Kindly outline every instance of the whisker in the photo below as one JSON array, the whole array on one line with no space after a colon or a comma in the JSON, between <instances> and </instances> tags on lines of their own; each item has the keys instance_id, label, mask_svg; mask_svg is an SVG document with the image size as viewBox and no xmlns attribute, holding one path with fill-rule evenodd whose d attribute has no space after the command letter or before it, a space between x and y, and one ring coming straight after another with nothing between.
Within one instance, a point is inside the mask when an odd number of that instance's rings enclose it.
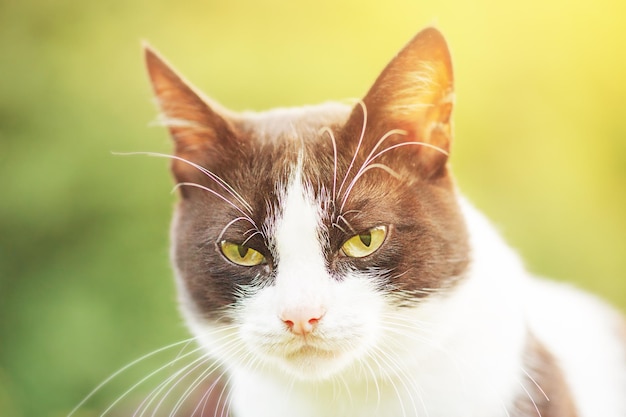
<instances>
[{"instance_id":1,"label":"whisker","mask_svg":"<svg viewBox=\"0 0 626 417\"><path fill-rule=\"evenodd\" d=\"M370 162L371 161L375 160L383 154L387 152L400 147L409 145L414 146L422 146L428 148L433 149L446 156L449 156L449 153L443 149L437 146L433 145L429 143L416 141L411 141L409 142L404 142L393 145L381 151L371 158Z\"/></svg>"},{"instance_id":2,"label":"whisker","mask_svg":"<svg viewBox=\"0 0 626 417\"><path fill-rule=\"evenodd\" d=\"M175 359L172 360L142 378L129 388L114 401L101 413L100 417L104 416L108 413L120 402L133 391L142 384L168 367L181 360L195 354L204 348L200 346L195 349L185 354L178 354ZM220 333L231 330L236 326L226 326L214 330L213 333ZM160 350L161 351L171 347L178 346L191 340L197 339L196 337L191 339L185 339L184 341L178 342ZM230 334L221 337L223 338L232 337ZM150 356L156 352L156 351L146 356ZM140 361L138 360L134 362Z\"/></svg>"},{"instance_id":3,"label":"whisker","mask_svg":"<svg viewBox=\"0 0 626 417\"><path fill-rule=\"evenodd\" d=\"M347 199L347 196L352 188L354 184L361 175L360 175L364 169L370 162L375 151L381 146L384 141L390 137L395 134L401 134L406 135L407 133L406 131L398 129L394 129L389 131L384 135L383 135L372 149L369 154L366 158L355 176L352 180L348 189L344 195L342 207ZM358 147L357 150L358 153Z\"/></svg>"},{"instance_id":4,"label":"whisker","mask_svg":"<svg viewBox=\"0 0 626 417\"><path fill-rule=\"evenodd\" d=\"M231 384L232 374L228 370L234 366L231 365L219 374L209 388L198 401L196 406L190 415L193 417L199 410L201 417L205 415L206 408L209 404L210 397L214 390L218 385L223 377L227 376L226 380L222 385L219 395L214 404L216 407L213 411L213 416L218 417L218 411L220 417L225 417L229 415L229 411L231 407L232 401L231 391L226 388ZM259 361L252 353L248 353L241 358L246 363L245 368L254 369L254 361ZM203 377L203 379L198 381L190 392L197 388L201 383L209 377L212 372L219 368L217 367L208 374ZM236 357L242 352L246 352L245 346L239 346L234 353ZM169 417L173 417L173 412Z\"/></svg>"},{"instance_id":5,"label":"whisker","mask_svg":"<svg viewBox=\"0 0 626 417\"><path fill-rule=\"evenodd\" d=\"M226 409L227 415L229 414L229 410L232 403L232 398L231 391L227 391L227 387L233 377L229 376L223 385L218 398L216 402L218 405L218 409L214 410L213 417L218 417L216 413L219 409L221 415L223 415L224 409L219 405L223 402L229 406ZM208 403L208 395L203 406L203 415Z\"/></svg>"},{"instance_id":6,"label":"whisker","mask_svg":"<svg viewBox=\"0 0 626 417\"><path fill-rule=\"evenodd\" d=\"M225 374L223 371L221 374L214 379L208 389L201 396L190 416L194 416L199 409L202 405L200 416L204 416L211 396ZM215 402L216 407L213 412L213 416L217 417L218 410L222 416L224 411L221 399L226 389L226 385L223 385L218 398ZM214 370L211 370L208 374L203 375L202 379L195 383L191 388L188 393L181 398L182 401L186 400L194 390L210 377ZM169 417L174 417L181 405L178 405L172 412ZM179 399L180 404L182 405L182 403Z\"/></svg>"},{"instance_id":7,"label":"whisker","mask_svg":"<svg viewBox=\"0 0 626 417\"><path fill-rule=\"evenodd\" d=\"M342 220L343 220L344 224L351 230L351 233L356 234L357 232L350 224L345 217L345 215L343 214L339 214L341 215L337 216L337 221ZM342 228L341 230L343 230Z\"/></svg>"},{"instance_id":8,"label":"whisker","mask_svg":"<svg viewBox=\"0 0 626 417\"><path fill-rule=\"evenodd\" d=\"M368 171L376 168L381 169L397 179L401 179L401 175L386 165L377 163L366 166L363 170L361 170L357 173L344 194L340 208L340 212L342 212L344 207L351 192L358 179Z\"/></svg>"},{"instance_id":9,"label":"whisker","mask_svg":"<svg viewBox=\"0 0 626 417\"><path fill-rule=\"evenodd\" d=\"M250 229L249 229L243 233L244 236L249 234L251 233L255 233L253 234L259 233L259 231L253 228L252 228Z\"/></svg>"},{"instance_id":10,"label":"whisker","mask_svg":"<svg viewBox=\"0 0 626 417\"><path fill-rule=\"evenodd\" d=\"M550 401L550 399L546 393L538 383L530 374L531 373L527 372L523 367L521 369L524 373L530 380L539 390L547 401Z\"/></svg>"},{"instance_id":11,"label":"whisker","mask_svg":"<svg viewBox=\"0 0 626 417\"><path fill-rule=\"evenodd\" d=\"M71 410L67 417L71 417L76 412L90 399L101 389L112 380L130 368L139 363L157 354L180 345L183 344L187 344L191 341L195 340L195 338L189 338L163 347L155 350L136 359L114 372L100 383Z\"/></svg>"},{"instance_id":12,"label":"whisker","mask_svg":"<svg viewBox=\"0 0 626 417\"><path fill-rule=\"evenodd\" d=\"M417 394L424 407L424 404L415 381L407 375L401 364L388 355L390 354L378 347L373 351L371 352L370 356L373 360L375 355L375 362L379 365L380 370L384 370L388 381L395 393L398 400L402 412L402 416L407 416L407 412L400 389L395 381L399 382L411 401L413 407L414 415L418 415L415 401L413 397L413 393ZM398 377L399 378L394 378L389 372L393 370ZM412 388L407 385L409 381Z\"/></svg>"},{"instance_id":13,"label":"whisker","mask_svg":"<svg viewBox=\"0 0 626 417\"><path fill-rule=\"evenodd\" d=\"M169 414L169 417L174 417L186 401L191 395L206 379L210 377L214 370L217 369L217 364L215 367L211 366L204 370L199 377L198 377L190 384L177 401L172 408ZM201 402L207 394L207 393L211 393L213 388L218 382L220 377L217 377L211 385L206 393L204 393L200 400ZM195 412L191 414L192 417L195 413Z\"/></svg>"},{"instance_id":14,"label":"whisker","mask_svg":"<svg viewBox=\"0 0 626 417\"><path fill-rule=\"evenodd\" d=\"M471 373L477 370L477 365L462 358L455 354L442 343L429 337L430 332L437 330L436 326L432 323L421 321L415 321L414 318L388 311L383 314L383 323L385 330L389 333L389 337L385 338L389 349L394 352L398 352L398 349L404 349L408 344L402 340L408 338L413 341L427 345L445 355L448 359L449 363L453 364L460 382L466 380L467 371ZM511 417L505 402L496 386L490 386L486 389L491 393L498 395L500 404L504 412L504 416Z\"/></svg>"},{"instance_id":15,"label":"whisker","mask_svg":"<svg viewBox=\"0 0 626 417\"><path fill-rule=\"evenodd\" d=\"M222 230L218 236L216 240L216 243L220 243L224 234L225 234L226 230L236 222L244 220L252 223L255 227L255 232L259 232L254 224L250 218L246 216L242 216L244 217L238 217L232 220L228 223L226 225Z\"/></svg>"},{"instance_id":16,"label":"whisker","mask_svg":"<svg viewBox=\"0 0 626 417\"><path fill-rule=\"evenodd\" d=\"M169 416L172 417L178 412L185 402L198 387L205 381L211 377L215 371L219 370L221 365L217 362L215 362L206 369L192 382L181 396L172 409ZM226 371L222 371L214 380L208 389L199 400L191 415L192 417L199 408L201 404L204 404L202 415L204 415L204 410L206 407L209 397L219 382L221 378L225 375ZM232 340L225 345L237 345L237 340ZM218 407L221 402L218 399L217 403ZM240 346L238 350L239 351L243 350Z\"/></svg>"},{"instance_id":17,"label":"whisker","mask_svg":"<svg viewBox=\"0 0 626 417\"><path fill-rule=\"evenodd\" d=\"M344 388L349 400L350 407L354 408L354 401L349 384L346 381L344 376L339 374L337 379L343 384Z\"/></svg>"},{"instance_id":18,"label":"whisker","mask_svg":"<svg viewBox=\"0 0 626 417\"><path fill-rule=\"evenodd\" d=\"M376 405L377 411L380 407L382 395L381 397L381 391L378 378L375 372L371 366L367 361L361 360L360 359L359 363L361 367L365 367L372 377L371 379L374 383L376 390L376 396L377 400ZM369 378L366 378L367 384L366 388L369 392ZM374 358L371 359L375 360Z\"/></svg>"},{"instance_id":19,"label":"whisker","mask_svg":"<svg viewBox=\"0 0 626 417\"><path fill-rule=\"evenodd\" d=\"M379 146L388 138L395 134L406 134L406 131L396 129L391 130L381 137L368 156L357 173L352 180L343 196L340 211L342 211L349 197L351 191L361 176L372 167L380 168L399 180L401 177L398 173L386 165L380 164L370 164L375 160L386 153L397 148L408 145L417 146L421 146L433 149L441 153L446 156L449 156L449 153L443 149L430 143L413 141L408 142L404 142L390 146L375 154L374 153Z\"/></svg>"},{"instance_id":20,"label":"whisker","mask_svg":"<svg viewBox=\"0 0 626 417\"><path fill-rule=\"evenodd\" d=\"M320 133L328 133L332 143L333 147L334 168L333 175L333 192L332 197L333 197L332 201L335 202L336 200L337 171L338 167L338 161L337 148L336 139L331 129L327 127L323 127Z\"/></svg>"},{"instance_id":21,"label":"whisker","mask_svg":"<svg viewBox=\"0 0 626 417\"><path fill-rule=\"evenodd\" d=\"M143 417L144 415L149 409L152 404L172 381L178 379L162 397L161 395L161 399L156 405L152 413L152 417L154 417L161 406L167 397L179 382L200 366L207 360L205 356L202 356L194 360L172 374L154 388L139 405L132 417ZM177 377L184 373L184 375L180 378ZM194 353L202 349L198 348Z\"/></svg>"},{"instance_id":22,"label":"whisker","mask_svg":"<svg viewBox=\"0 0 626 417\"><path fill-rule=\"evenodd\" d=\"M333 221L332 226L337 228L343 232L343 233L348 234L348 232L342 227L338 224L338 223L334 222Z\"/></svg>"},{"instance_id":23,"label":"whisker","mask_svg":"<svg viewBox=\"0 0 626 417\"><path fill-rule=\"evenodd\" d=\"M242 245L246 245L255 235L260 234L262 235L262 232L258 231L255 231L255 232L246 238L242 243Z\"/></svg>"},{"instance_id":24,"label":"whisker","mask_svg":"<svg viewBox=\"0 0 626 417\"><path fill-rule=\"evenodd\" d=\"M218 369L218 364L214 362L203 371L201 373L187 388L179 400L177 401L176 406L180 407L196 388L205 380L211 376L216 369ZM176 387L181 382L192 373L212 360L209 356L205 355L201 359L198 364L197 364L184 375L179 378L168 390L163 396L161 400L157 405L151 417L155 417L158 410L166 399ZM176 414L172 411L169 416Z\"/></svg>"},{"instance_id":25,"label":"whisker","mask_svg":"<svg viewBox=\"0 0 626 417\"><path fill-rule=\"evenodd\" d=\"M204 371L194 380L183 394L176 404L169 415L169 417L174 417L184 403L191 395L202 383L211 378L214 372L219 369L219 364L214 364ZM216 376L206 392L202 394L202 396L198 402L198 404L204 403L202 415L204 415L204 410L208 403L208 399L224 374L223 372ZM217 411L221 401L217 401L216 408L214 411L214 416ZM191 415L193 416L198 407L196 404L196 407Z\"/></svg>"},{"instance_id":26,"label":"whisker","mask_svg":"<svg viewBox=\"0 0 626 417\"><path fill-rule=\"evenodd\" d=\"M122 394L105 409L99 416L102 417L106 415L110 411L123 399L139 386L152 377L171 365L176 361L178 361L195 353L202 348L197 349L176 358L175 360L171 361L155 370L150 373L146 376L141 379L128 389Z\"/></svg>"},{"instance_id":27,"label":"whisker","mask_svg":"<svg viewBox=\"0 0 626 417\"><path fill-rule=\"evenodd\" d=\"M400 129L392 129L383 135L372 149L370 153L366 159L363 165L366 165L373 159L372 156L377 149L390 137L397 134L400 135L405 136L409 133L407 131Z\"/></svg>"},{"instance_id":28,"label":"whisker","mask_svg":"<svg viewBox=\"0 0 626 417\"><path fill-rule=\"evenodd\" d=\"M175 185L174 190L175 190L183 186L190 186L198 188L206 191L212 194L221 199L227 203L232 207L241 213L244 217L246 219L256 227L254 220L252 219L240 208L225 197L217 192L205 186L196 183L188 182L182 182Z\"/></svg>"},{"instance_id":29,"label":"whisker","mask_svg":"<svg viewBox=\"0 0 626 417\"><path fill-rule=\"evenodd\" d=\"M521 387L524 392L525 392L527 396L530 400L533 405L538 417L542 417L542 415L537 404L536 403L533 397L530 393L525 386L523 382L519 381L518 382L518 383Z\"/></svg>"},{"instance_id":30,"label":"whisker","mask_svg":"<svg viewBox=\"0 0 626 417\"><path fill-rule=\"evenodd\" d=\"M186 159L178 156L154 152L133 152L123 153L113 152L114 155L126 156L139 155L166 158L177 160L187 164L199 170L213 180L226 191L230 194L251 214L253 213L252 207L236 190L220 177L208 169Z\"/></svg>"},{"instance_id":31,"label":"whisker","mask_svg":"<svg viewBox=\"0 0 626 417\"><path fill-rule=\"evenodd\" d=\"M180 351L177 355L174 360L175 360L182 355L186 348L187 349L195 340L196 342L196 338L195 337L193 338L188 339L187 343L182 347Z\"/></svg>"},{"instance_id":32,"label":"whisker","mask_svg":"<svg viewBox=\"0 0 626 417\"><path fill-rule=\"evenodd\" d=\"M358 103L361 107L363 112L363 124L359 140L351 161L345 175L343 180L339 188L338 193L340 193L344 186L350 172L354 164L363 141L366 129L368 118L367 112L367 108L365 104L361 99Z\"/></svg>"}]
</instances>

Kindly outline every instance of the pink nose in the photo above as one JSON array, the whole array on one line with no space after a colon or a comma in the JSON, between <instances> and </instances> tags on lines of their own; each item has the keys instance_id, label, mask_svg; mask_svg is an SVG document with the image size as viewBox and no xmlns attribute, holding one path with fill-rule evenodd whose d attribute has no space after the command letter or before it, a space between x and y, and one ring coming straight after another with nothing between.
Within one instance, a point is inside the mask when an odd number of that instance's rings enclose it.
<instances>
[{"instance_id":1,"label":"pink nose","mask_svg":"<svg viewBox=\"0 0 626 417\"><path fill-rule=\"evenodd\" d=\"M292 309L284 310L280 316L281 319L292 333L303 336L309 334L317 327L325 312L322 308L306 309L299 308L297 309Z\"/></svg>"}]
</instances>

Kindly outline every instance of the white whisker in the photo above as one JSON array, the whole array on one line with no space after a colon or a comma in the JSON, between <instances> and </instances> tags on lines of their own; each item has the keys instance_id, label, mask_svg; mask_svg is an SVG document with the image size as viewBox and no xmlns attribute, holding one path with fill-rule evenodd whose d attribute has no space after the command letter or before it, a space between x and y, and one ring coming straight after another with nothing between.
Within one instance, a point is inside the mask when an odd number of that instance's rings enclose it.
<instances>
[{"instance_id":1,"label":"white whisker","mask_svg":"<svg viewBox=\"0 0 626 417\"><path fill-rule=\"evenodd\" d=\"M526 394L527 396L530 400L536 412L538 417L542 417L542 415L537 404L529 391L528 391L523 382L519 381L518 382L518 383Z\"/></svg>"},{"instance_id":2,"label":"white whisker","mask_svg":"<svg viewBox=\"0 0 626 417\"><path fill-rule=\"evenodd\" d=\"M538 383L530 374L531 373L527 372L524 368L521 368L522 371L539 390L547 401L550 401L550 399L546 393Z\"/></svg>"},{"instance_id":3,"label":"white whisker","mask_svg":"<svg viewBox=\"0 0 626 417\"><path fill-rule=\"evenodd\" d=\"M170 417L173 417L177 411L181 408L183 404L189 397L194 390L195 390L217 370L223 365L217 362L212 365L193 381L178 401L170 413ZM202 406L201 414L203 417L210 396L214 389L225 374L227 374L228 368L220 373L214 380L210 387L202 396L191 414L192 417ZM228 343L220 343L221 347L229 350L230 345L236 348L232 353L235 357L241 352L245 351L245 347L239 343L239 339L232 335L225 336L232 338ZM215 404L219 408L222 403L221 399L230 380L230 376L223 387L219 397ZM217 413L218 409L213 412Z\"/></svg>"},{"instance_id":4,"label":"white whisker","mask_svg":"<svg viewBox=\"0 0 626 417\"><path fill-rule=\"evenodd\" d=\"M397 179L401 179L401 175L386 165L377 163L370 165L359 171L352 181L344 194L340 208L340 212L342 212L344 207L351 192L353 187L361 176L371 169L375 169L376 168L381 169Z\"/></svg>"},{"instance_id":5,"label":"white whisker","mask_svg":"<svg viewBox=\"0 0 626 417\"><path fill-rule=\"evenodd\" d=\"M139 152L119 153L115 152L112 154L123 156L142 155L156 157L167 158L177 160L189 165L197 169L217 183L221 187L230 194L251 214L253 213L252 207L236 190L220 177L211 171L197 164L179 156L159 153L155 152Z\"/></svg>"},{"instance_id":6,"label":"white whisker","mask_svg":"<svg viewBox=\"0 0 626 417\"><path fill-rule=\"evenodd\" d=\"M333 147L333 159L334 163L333 168L333 186L332 201L336 203L337 194L336 196L337 176L338 162L337 145L335 136L331 129L325 126L320 133L328 133L332 143Z\"/></svg>"},{"instance_id":7,"label":"white whisker","mask_svg":"<svg viewBox=\"0 0 626 417\"><path fill-rule=\"evenodd\" d=\"M355 150L351 161L341 184L337 193L341 193L350 172L354 164L357 157L363 141L367 125L368 118L367 113L367 108L364 102L361 100L358 102L361 107L363 112L363 123L361 132L357 146Z\"/></svg>"},{"instance_id":8,"label":"white whisker","mask_svg":"<svg viewBox=\"0 0 626 417\"><path fill-rule=\"evenodd\" d=\"M205 186L196 183L186 182L182 182L175 185L174 190L175 190L183 186L190 186L198 188L206 191L212 194L221 199L227 203L232 207L241 213L244 217L246 219L256 227L255 221L251 218L240 208L225 197L217 192Z\"/></svg>"},{"instance_id":9,"label":"white whisker","mask_svg":"<svg viewBox=\"0 0 626 417\"><path fill-rule=\"evenodd\" d=\"M255 231L255 232L246 238L241 244L245 246L255 235L260 234L262 235L262 232L259 231Z\"/></svg>"},{"instance_id":10,"label":"white whisker","mask_svg":"<svg viewBox=\"0 0 626 417\"><path fill-rule=\"evenodd\" d=\"M381 371L384 371L388 382L394 391L402 412L402 416L407 416L407 410L404 403L399 384L410 400L414 413L413 415L418 415L416 402L413 396L414 394L418 396L422 404L427 415L426 409L424 405L418 388L414 379L407 375L401 364L395 360L383 349L378 347L370 353L370 357L376 357L375 361L378 365ZM408 382L412 388L407 385Z\"/></svg>"},{"instance_id":11,"label":"white whisker","mask_svg":"<svg viewBox=\"0 0 626 417\"><path fill-rule=\"evenodd\" d=\"M411 141L409 142L404 142L393 145L381 151L371 158L370 162L371 161L375 160L383 154L394 149L404 146L422 146L428 148L433 149L446 156L449 156L449 153L443 149L439 147L425 142Z\"/></svg>"},{"instance_id":12,"label":"white whisker","mask_svg":"<svg viewBox=\"0 0 626 417\"><path fill-rule=\"evenodd\" d=\"M149 409L152 404L161 394L170 383L177 380L175 383L173 383L165 394L161 396L161 400L156 405L151 416L155 417L158 410L171 392L183 379L200 366L208 359L202 355L201 357L194 360L169 376L147 395L137 408L133 416L143 417L144 415Z\"/></svg>"},{"instance_id":13,"label":"white whisker","mask_svg":"<svg viewBox=\"0 0 626 417\"><path fill-rule=\"evenodd\" d=\"M224 376L224 372L215 379L207 390L202 396L198 402L191 415L193 417L196 413L202 407L201 411L200 416L204 416L211 396L213 392L220 382L221 378ZM228 414L228 408L225 409L221 406L222 402L221 400L224 395L226 389L226 385L227 384L223 385L218 398L216 402L216 407L213 411L213 416L218 417L218 411L220 412L219 416L222 417L225 410ZM170 417L174 417L173 413ZM229 393L227 393L228 398Z\"/></svg>"},{"instance_id":14,"label":"white whisker","mask_svg":"<svg viewBox=\"0 0 626 417\"><path fill-rule=\"evenodd\" d=\"M223 236L229 227L233 225L235 223L242 220L246 221L251 222L251 219L246 216L242 216L244 217L238 217L232 220L228 223L226 225L222 230L218 236L215 243L219 244L221 241ZM252 224L255 226L255 232L257 232L256 227L253 222Z\"/></svg>"},{"instance_id":15,"label":"white whisker","mask_svg":"<svg viewBox=\"0 0 626 417\"><path fill-rule=\"evenodd\" d=\"M341 226L336 222L333 222L331 226L334 227L335 227L343 232L343 233L348 234L348 232Z\"/></svg>"},{"instance_id":16,"label":"white whisker","mask_svg":"<svg viewBox=\"0 0 626 417\"><path fill-rule=\"evenodd\" d=\"M350 224L345 217L345 215L343 214L341 214L337 216L337 222L341 220L343 221L346 226L350 229L352 234L356 234L357 232ZM339 227L338 223L334 223L342 230L345 234L345 230Z\"/></svg>"},{"instance_id":17,"label":"white whisker","mask_svg":"<svg viewBox=\"0 0 626 417\"><path fill-rule=\"evenodd\" d=\"M137 364L157 354L180 345L183 344L187 344L191 341L195 340L195 338L190 338L166 346L155 350L138 358L119 369L104 380L99 384L86 396L71 410L67 417L70 417L77 411L102 388L112 380L125 371Z\"/></svg>"},{"instance_id":18,"label":"white whisker","mask_svg":"<svg viewBox=\"0 0 626 417\"><path fill-rule=\"evenodd\" d=\"M363 164L363 166L365 166L373 159L372 156L377 149L390 137L394 135L401 135L405 136L409 133L407 131L400 129L392 129L383 135L372 149L370 153Z\"/></svg>"},{"instance_id":19,"label":"white whisker","mask_svg":"<svg viewBox=\"0 0 626 417\"><path fill-rule=\"evenodd\" d=\"M207 379L212 375L214 371L218 369L218 365L214 363L203 371L187 388L180 397L170 412L169 417L173 417L178 412L185 402L198 387ZM218 383L221 376L220 374L214 381L208 391L204 394L200 400L201 402L206 395L211 393L214 386Z\"/></svg>"},{"instance_id":20,"label":"white whisker","mask_svg":"<svg viewBox=\"0 0 626 417\"><path fill-rule=\"evenodd\" d=\"M386 172L398 179L402 178L398 173L389 167L383 164L372 164L373 161L388 152L403 146L411 145L416 146L421 146L433 149L441 153L446 156L449 156L449 153L443 149L430 143L413 141L400 143L390 146L375 154L376 150L389 138L394 135L405 135L408 133L404 130L398 129L392 129L383 135L374 146L365 160L355 175L352 179L343 196L340 208L341 213L349 197L351 191L357 182L362 176L366 172L372 167L383 169ZM351 164L344 180L345 181L355 159L358 151L361 145L362 136L359 142ZM342 187L340 187L340 192L343 187L344 183L342 183ZM364 112L365 107L363 103ZM363 130L362 135L365 134Z\"/></svg>"},{"instance_id":21,"label":"white whisker","mask_svg":"<svg viewBox=\"0 0 626 417\"><path fill-rule=\"evenodd\" d=\"M106 415L110 411L123 399L129 394L146 381L163 370L170 366L174 361L171 361L166 364L153 371L146 376L141 379L133 385L122 394L105 409L99 416L102 417ZM200 348L195 350L178 357L174 360L178 361L193 354L197 352Z\"/></svg>"}]
</instances>

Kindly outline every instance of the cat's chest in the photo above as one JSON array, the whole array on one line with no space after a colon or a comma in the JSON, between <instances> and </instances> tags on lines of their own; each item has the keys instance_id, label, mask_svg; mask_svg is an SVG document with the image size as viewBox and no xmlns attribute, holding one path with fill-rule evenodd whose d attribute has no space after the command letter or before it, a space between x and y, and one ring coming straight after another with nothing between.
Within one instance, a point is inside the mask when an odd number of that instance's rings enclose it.
<instances>
[{"instance_id":1,"label":"cat's chest","mask_svg":"<svg viewBox=\"0 0 626 417\"><path fill-rule=\"evenodd\" d=\"M507 415L506 404L511 404L519 388L514 380L496 384L487 384L482 380L472 380L472 376L465 374L467 369L457 363L453 367L434 368L425 365L421 370L407 368L402 375L372 378L366 364L352 376L359 379L341 376L322 383L304 384L294 381L274 380L266 376L260 377L245 372L234 379L238 382L233 392L237 400L232 404L235 417L370 417L391 416L414 417L424 416L435 417L499 417ZM393 361L390 357L380 356L377 361Z\"/></svg>"}]
</instances>

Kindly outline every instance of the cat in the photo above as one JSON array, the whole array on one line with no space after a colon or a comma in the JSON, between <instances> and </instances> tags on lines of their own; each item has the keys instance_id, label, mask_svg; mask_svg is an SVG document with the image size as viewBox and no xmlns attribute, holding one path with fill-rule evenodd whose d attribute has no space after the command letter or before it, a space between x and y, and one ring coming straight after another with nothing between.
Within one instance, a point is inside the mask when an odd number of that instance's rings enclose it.
<instances>
[{"instance_id":1,"label":"cat","mask_svg":"<svg viewBox=\"0 0 626 417\"><path fill-rule=\"evenodd\" d=\"M209 372L214 398L210 415L245 417L453 417L457 416L626 417L626 326L620 314L595 298L572 287L532 277L486 219L457 191L448 161L452 137L453 77L450 53L443 35L436 28L426 28L416 35L387 65L363 99L352 104L332 103L296 108L236 113L203 96L148 45L145 50L148 72L164 122L173 137L172 173L180 193L172 225L172 256L183 317L205 353L216 361L220 371Z\"/></svg>"}]
</instances>

